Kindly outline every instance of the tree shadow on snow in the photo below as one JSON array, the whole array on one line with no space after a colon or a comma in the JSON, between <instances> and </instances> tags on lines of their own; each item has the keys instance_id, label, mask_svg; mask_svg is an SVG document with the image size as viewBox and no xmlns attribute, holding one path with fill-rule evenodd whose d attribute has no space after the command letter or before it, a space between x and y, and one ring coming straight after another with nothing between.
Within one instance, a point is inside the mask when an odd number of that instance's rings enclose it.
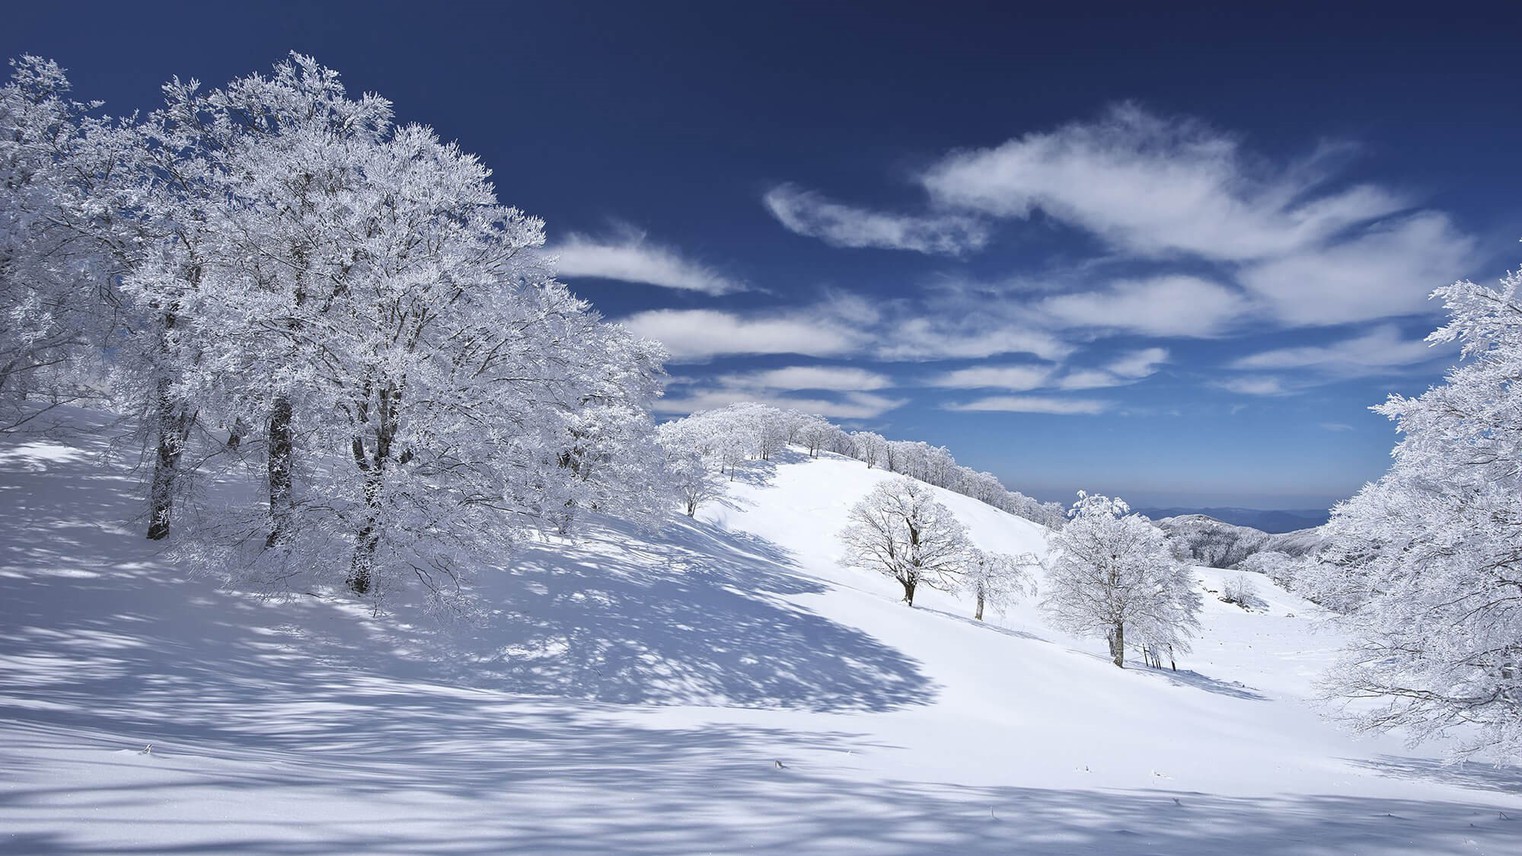
<instances>
[{"instance_id":1,"label":"tree shadow on snow","mask_svg":"<svg viewBox=\"0 0 1522 856\"><path fill-rule=\"evenodd\" d=\"M1512 852L1522 826L1483 801L1425 801L1332 795L1231 797L1180 791L971 787L925 782L864 780L851 767L857 756L889 755L896 750L842 732L804 732L724 724L678 729L645 728L588 711L553 710L529 701L493 705L477 698L418 698L438 719L386 714L381 735L356 726L349 742L277 757L251 752L206 757L205 748L166 744L147 757L106 741L73 748L122 773L148 772L128 786L105 774L85 783L53 784L24 775L0 793L0 814L9 822L0 853L49 854L179 852L260 853L305 856L324 853L595 854L638 856L733 852L891 855L935 853L1091 856L1125 853L1206 856L1241 850L1264 856L1352 853ZM211 793L245 808L233 821L212 810L155 822L169 806ZM41 730L0 751L0 757L50 748L57 736Z\"/></svg>"},{"instance_id":2,"label":"tree shadow on snow","mask_svg":"<svg viewBox=\"0 0 1522 856\"><path fill-rule=\"evenodd\" d=\"M206 579L188 578L135 530L98 524L129 519L141 508L136 480L102 463L98 447L44 461L0 461L0 499L10 511L11 537L0 539L0 684L0 715L22 721L46 721L154 736L164 725L163 712L176 711L173 734L212 738L243 722L256 723L268 710L349 684L361 675L622 703L697 704L817 710L882 710L929 702L935 688L912 659L859 630L831 621L787 599L824 590L819 582L793 574L791 556L764 539L734 535L683 519L654 539L619 521L602 521L574 544L528 546L507 571L482 570L476 584L481 600L496 609L481 623L440 622L406 607L372 620L361 605L342 597L275 604L219 591ZM367 709L375 698L354 701Z\"/></svg>"},{"instance_id":3,"label":"tree shadow on snow","mask_svg":"<svg viewBox=\"0 0 1522 856\"><path fill-rule=\"evenodd\" d=\"M822 583L791 574L792 558L769 541L684 521L668 526L659 542L644 542L617 521L573 545L530 549L518 558L511 572L486 583L484 594L507 605L469 644L489 651L465 664L458 676L474 685L626 703L693 704L820 710L881 710L929 702L934 688L912 660L863 632L835 622L788 601L785 596L822 592Z\"/></svg>"},{"instance_id":4,"label":"tree shadow on snow","mask_svg":"<svg viewBox=\"0 0 1522 856\"><path fill-rule=\"evenodd\" d=\"M1508 764L1470 761L1447 763L1440 760L1391 756L1382 756L1375 760L1359 759L1347 759L1349 763L1393 778L1423 780L1481 790L1489 790L1513 795L1522 794L1522 767Z\"/></svg>"},{"instance_id":5,"label":"tree shadow on snow","mask_svg":"<svg viewBox=\"0 0 1522 856\"><path fill-rule=\"evenodd\" d=\"M1472 842L1480 851L1505 852L1522 833L1490 804L1326 796L1241 798L1161 791L1058 790L884 781L870 769L893 769L899 749L847 731L801 730L719 722L666 727L648 713L602 701L728 704L820 710L882 710L927 700L934 690L912 661L864 634L828 621L789 601L822 585L791 574L788 556L762 539L737 539L693 523L676 526L660 546L615 525L571 547L529 549L514 572L483 579L483 595L501 599L502 611L480 627L450 629L369 618L352 603L314 599L275 606L229 595L162 563L151 543L91 522L125 518L136 506L131 483L91 462L60 460L35 473L0 465L0 494L15 534L0 545L0 716L7 739L0 747L0 853L518 854L846 853L891 856L937 852L1043 856L1149 852L1194 856L1239 849L1272 856L1317 852L1434 853ZM468 674L492 690L458 686ZM528 691L588 699L571 704Z\"/></svg>"},{"instance_id":6,"label":"tree shadow on snow","mask_svg":"<svg viewBox=\"0 0 1522 856\"><path fill-rule=\"evenodd\" d=\"M1170 669L1142 667L1154 673L1161 675L1174 684L1199 689L1216 694L1243 700L1266 701L1268 698L1253 688L1238 682L1229 682L1207 676L1191 670L1183 669L1176 671Z\"/></svg>"}]
</instances>

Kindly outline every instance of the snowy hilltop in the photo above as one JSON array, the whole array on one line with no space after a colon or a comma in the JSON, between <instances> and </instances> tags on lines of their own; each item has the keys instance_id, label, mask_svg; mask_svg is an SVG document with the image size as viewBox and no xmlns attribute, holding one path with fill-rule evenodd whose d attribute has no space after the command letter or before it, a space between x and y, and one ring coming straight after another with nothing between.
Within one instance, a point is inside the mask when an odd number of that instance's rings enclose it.
<instances>
[{"instance_id":1,"label":"snowy hilltop","mask_svg":"<svg viewBox=\"0 0 1522 856\"><path fill-rule=\"evenodd\" d=\"M1317 626L1320 608L1254 574L1252 609L1219 600L1237 572L1191 570L1204 599L1193 649L1172 668L1113 667L1102 642L1054 630L1038 603L1049 580L1036 569L1036 591L974 621L972 594L923 589L910 609L892 579L845 565L841 537L853 505L897 476L859 461L798 445L737 465L719 495L657 533L596 514L580 538L542 537L524 545L507 573L480 576L479 614L443 620L400 601L380 616L340 593L273 602L226 590L127 525L139 508L135 482L103 417L78 410L47 436L4 440L0 471L10 524L0 550L6 632L0 640L0 761L10 773L0 785L0 851L15 852L167 851L706 853L710 852L909 853L1214 853L1249 841L1256 853L1509 853L1516 845L1516 768L1445 764L1389 738L1353 739L1314 711L1312 686L1339 640ZM983 551L1047 555L1048 529L971 498L926 485Z\"/></svg>"}]
</instances>

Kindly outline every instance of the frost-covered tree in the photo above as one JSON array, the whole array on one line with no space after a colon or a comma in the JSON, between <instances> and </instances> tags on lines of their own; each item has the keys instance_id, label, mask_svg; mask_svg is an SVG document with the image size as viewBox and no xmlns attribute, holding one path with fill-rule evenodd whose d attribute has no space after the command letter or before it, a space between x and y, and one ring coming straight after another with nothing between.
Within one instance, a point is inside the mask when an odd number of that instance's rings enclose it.
<instances>
[{"instance_id":1,"label":"frost-covered tree","mask_svg":"<svg viewBox=\"0 0 1522 856\"><path fill-rule=\"evenodd\" d=\"M1035 581L1029 570L1040 562L1033 554L1010 555L973 549L967 564L963 586L974 595L975 603L974 620L983 620L985 605L1000 613L1021 598L1035 593Z\"/></svg>"},{"instance_id":2,"label":"frost-covered tree","mask_svg":"<svg viewBox=\"0 0 1522 856\"><path fill-rule=\"evenodd\" d=\"M1354 723L1368 729L1406 728L1423 736L1459 729L1469 751L1489 747L1514 755L1522 751L1522 464L1522 294L1522 273L1510 273L1494 289L1464 281L1437 290L1451 317L1428 341L1463 343L1463 361L1448 373L1446 382L1413 399L1395 395L1375 409L1393 420L1403 435L1388 473L1336 509L1326 529L1317 594L1334 593L1354 640L1327 682L1333 693L1352 700L1346 711Z\"/></svg>"},{"instance_id":3,"label":"frost-covered tree","mask_svg":"<svg viewBox=\"0 0 1522 856\"><path fill-rule=\"evenodd\" d=\"M498 203L484 166L422 126L392 126L389 104L374 96L349 100L333 71L295 55L267 78L255 75L203 95L190 86L167 86L168 105L148 121L155 176L171 175L170 190L157 196L187 239L168 243L126 278L129 295L177 320L164 348L174 379L169 396L229 425L252 426L264 438L269 507L255 567L288 586L293 574L334 570L333 556L348 554L345 583L358 594L380 594L381 583L415 576L437 594L456 588L461 570L503 557L527 528L568 529L584 508L638 514L655 507L660 457L646 407L659 392L660 351L599 318L557 282L536 249L543 241L542 222Z\"/></svg>"},{"instance_id":4,"label":"frost-covered tree","mask_svg":"<svg viewBox=\"0 0 1522 856\"><path fill-rule=\"evenodd\" d=\"M879 434L867 431L858 431L850 434L853 451L853 457L865 463L869 469L876 467L886 455L888 441Z\"/></svg>"},{"instance_id":5,"label":"frost-covered tree","mask_svg":"<svg viewBox=\"0 0 1522 856\"><path fill-rule=\"evenodd\" d=\"M1080 492L1065 528L1050 537L1051 550L1047 565L1047 592L1042 604L1056 626L1078 635L1105 637L1113 663L1124 668L1126 645L1130 644L1182 646L1198 626L1201 597L1190 569L1173 557L1163 533L1142 516L1132 513L1122 500Z\"/></svg>"},{"instance_id":6,"label":"frost-covered tree","mask_svg":"<svg viewBox=\"0 0 1522 856\"><path fill-rule=\"evenodd\" d=\"M1240 570L1262 574L1279 586L1287 590L1297 590L1301 587L1298 579L1304 560L1300 557L1292 556L1283 552L1272 550L1267 550L1253 554L1234 566Z\"/></svg>"},{"instance_id":7,"label":"frost-covered tree","mask_svg":"<svg viewBox=\"0 0 1522 856\"><path fill-rule=\"evenodd\" d=\"M843 561L847 566L877 572L893 578L903 587L903 601L912 607L916 589L920 584L945 591L956 590L972 558L972 548L964 528L948 507L935 500L933 488L910 477L880 483L848 512L848 524L840 534L845 550Z\"/></svg>"},{"instance_id":8,"label":"frost-covered tree","mask_svg":"<svg viewBox=\"0 0 1522 856\"><path fill-rule=\"evenodd\" d=\"M828 447L840 429L821 417L812 415L801 417L796 423L795 434L797 442L806 447L810 457L818 457L819 451Z\"/></svg>"},{"instance_id":9,"label":"frost-covered tree","mask_svg":"<svg viewBox=\"0 0 1522 856\"><path fill-rule=\"evenodd\" d=\"M69 83L62 69L50 61L28 56L12 61L12 77L0 90L0 430L12 429L36 414L19 403L39 392L60 401L76 398L80 391L61 381L70 364L83 358L88 348L102 346L109 302L98 299L97 286L109 290L110 260L101 247L71 221L71 199L99 178L93 164L84 163L91 106L68 99Z\"/></svg>"},{"instance_id":10,"label":"frost-covered tree","mask_svg":"<svg viewBox=\"0 0 1522 856\"><path fill-rule=\"evenodd\" d=\"M724 494L725 487L720 474L722 463L713 451L715 446L706 441L706 433L709 423L689 418L666 423L658 428L658 438L664 453L669 483L681 501L687 516L693 517L701 504Z\"/></svg>"}]
</instances>

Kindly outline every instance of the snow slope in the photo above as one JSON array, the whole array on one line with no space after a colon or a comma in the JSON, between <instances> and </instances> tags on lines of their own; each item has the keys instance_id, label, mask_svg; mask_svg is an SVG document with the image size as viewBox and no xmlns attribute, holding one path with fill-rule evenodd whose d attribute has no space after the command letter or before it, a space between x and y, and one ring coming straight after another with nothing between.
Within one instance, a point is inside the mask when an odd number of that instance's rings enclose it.
<instances>
[{"instance_id":1,"label":"snow slope","mask_svg":"<svg viewBox=\"0 0 1522 856\"><path fill-rule=\"evenodd\" d=\"M914 610L901 605L893 581L838 566L836 537L849 506L886 475L852 460L795 456L753 466L725 500L654 536L609 521L580 541L530 547L507 574L483 573L481 591L496 610L479 622L433 620L400 605L379 618L339 597L278 604L222 592L139 537L133 481L84 413L73 436L0 443L0 816L1 853L932 853L1522 853L1522 773L1514 767L1446 766L1391 739L1355 739L1318 719L1305 699L1338 640L1314 629L1315 607L1258 579L1267 609L1250 613L1207 597L1204 635L1176 672L1111 667L1099 642L1068 638L1047 628L1029 602L986 624L970 620L970 604L923 588ZM955 494L943 495L985 549L1044 551L1042 529ZM1230 572L1200 571L1215 590Z\"/></svg>"}]
</instances>

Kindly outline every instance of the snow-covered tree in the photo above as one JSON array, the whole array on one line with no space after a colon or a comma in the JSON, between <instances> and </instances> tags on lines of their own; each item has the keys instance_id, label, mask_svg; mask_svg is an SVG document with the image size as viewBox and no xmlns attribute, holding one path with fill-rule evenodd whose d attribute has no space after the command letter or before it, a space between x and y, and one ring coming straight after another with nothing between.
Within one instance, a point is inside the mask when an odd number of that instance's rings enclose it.
<instances>
[{"instance_id":1,"label":"snow-covered tree","mask_svg":"<svg viewBox=\"0 0 1522 856\"><path fill-rule=\"evenodd\" d=\"M1132 513L1122 500L1080 492L1065 528L1050 537L1051 553L1046 566L1048 585L1042 605L1056 625L1077 635L1105 637L1114 665L1124 667L1126 645L1139 643L1147 646L1170 645L1180 649L1198 626L1201 597L1191 571L1173 556L1163 533L1142 516Z\"/></svg>"},{"instance_id":2,"label":"snow-covered tree","mask_svg":"<svg viewBox=\"0 0 1522 856\"><path fill-rule=\"evenodd\" d=\"M1039 564L1037 557L1031 554L1022 554L1017 557L1005 554L973 549L966 567L964 586L975 598L974 620L983 620L985 605L1000 613L1021 598L1035 593L1035 580L1028 569Z\"/></svg>"},{"instance_id":3,"label":"snow-covered tree","mask_svg":"<svg viewBox=\"0 0 1522 856\"><path fill-rule=\"evenodd\" d=\"M859 431L850 434L853 450L853 457L865 463L869 469L876 467L884 458L886 454L888 441L879 434L867 431Z\"/></svg>"},{"instance_id":4,"label":"snow-covered tree","mask_svg":"<svg viewBox=\"0 0 1522 856\"><path fill-rule=\"evenodd\" d=\"M903 587L903 601L912 607L916 589L920 584L946 591L956 590L972 558L972 549L964 527L947 507L935 500L933 488L910 477L880 483L849 511L847 527L839 534L845 548L844 565L889 575Z\"/></svg>"},{"instance_id":5,"label":"snow-covered tree","mask_svg":"<svg viewBox=\"0 0 1522 856\"><path fill-rule=\"evenodd\" d=\"M57 64L31 56L12 61L12 79L0 89L0 233L0 430L13 428L29 417L19 403L39 391L64 400L75 396L58 388L57 373L101 336L93 282L106 282L109 275L95 246L81 238L64 217L64 197L68 196L69 172L82 146L88 106L68 99L69 81Z\"/></svg>"},{"instance_id":6,"label":"snow-covered tree","mask_svg":"<svg viewBox=\"0 0 1522 856\"><path fill-rule=\"evenodd\" d=\"M645 515L660 488L660 455L646 408L660 390L659 348L601 320L557 282L535 248L543 242L542 222L498 203L484 166L423 126L392 126L389 103L374 96L348 99L335 72L295 55L267 78L255 75L203 95L190 86L167 86L168 105L148 121L151 186L175 237L127 275L124 288L136 302L173 321L162 347L171 380L161 398L229 425L251 426L264 439L269 507L256 566L286 584L296 572L333 570L332 556L348 553L345 582L357 594L379 594L381 583L414 576L438 594L455 588L460 570L501 558L527 528L568 529L584 508Z\"/></svg>"},{"instance_id":7,"label":"snow-covered tree","mask_svg":"<svg viewBox=\"0 0 1522 856\"><path fill-rule=\"evenodd\" d=\"M658 428L658 438L664 452L669 483L680 499L687 515L693 517L701 504L724 494L725 488L719 472L722 464L703 441L704 421L685 419L663 424Z\"/></svg>"},{"instance_id":8,"label":"snow-covered tree","mask_svg":"<svg viewBox=\"0 0 1522 856\"><path fill-rule=\"evenodd\" d=\"M1463 343L1463 361L1448 373L1446 382L1413 399L1395 395L1375 409L1395 421L1404 437L1396 447L1390 471L1334 510L1314 589L1333 593L1354 638L1339 667L1329 675L1328 687L1351 702L1346 713L1359 726L1371 729L1407 728L1423 736L1459 729L1469 750L1491 747L1510 754L1522 753L1522 464L1522 273L1510 273L1494 289L1465 281L1437 290L1451 317L1428 341Z\"/></svg>"},{"instance_id":9,"label":"snow-covered tree","mask_svg":"<svg viewBox=\"0 0 1522 856\"><path fill-rule=\"evenodd\" d=\"M1249 556L1234 567L1240 570L1262 574L1279 586L1287 590L1299 590L1300 585L1297 579L1304 561L1301 557L1292 556L1283 552L1272 550L1265 550Z\"/></svg>"}]
</instances>

